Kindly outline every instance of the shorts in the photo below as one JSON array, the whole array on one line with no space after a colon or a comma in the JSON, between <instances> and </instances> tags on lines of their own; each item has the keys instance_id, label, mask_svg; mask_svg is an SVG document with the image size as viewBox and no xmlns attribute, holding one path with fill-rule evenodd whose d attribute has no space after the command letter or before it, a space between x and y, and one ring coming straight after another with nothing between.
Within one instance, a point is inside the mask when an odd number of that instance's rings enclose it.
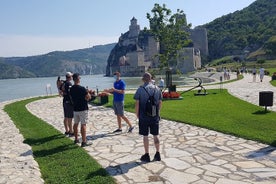
<instances>
[{"instance_id":1,"label":"shorts","mask_svg":"<svg viewBox=\"0 0 276 184\"><path fill-rule=\"evenodd\" d=\"M63 102L64 117L67 118L73 118L73 104L72 106L69 102L67 103L68 102Z\"/></svg>"},{"instance_id":2,"label":"shorts","mask_svg":"<svg viewBox=\"0 0 276 184\"><path fill-rule=\"evenodd\" d=\"M81 122L81 124L87 124L88 120L88 110L83 110L85 111L74 111L74 124L79 124L77 123Z\"/></svg>"},{"instance_id":3,"label":"shorts","mask_svg":"<svg viewBox=\"0 0 276 184\"><path fill-rule=\"evenodd\" d=\"M148 136L149 134L149 133L155 136L155 135L159 135L159 121L153 120L148 119L142 120L139 119L139 134L144 136Z\"/></svg>"},{"instance_id":4,"label":"shorts","mask_svg":"<svg viewBox=\"0 0 276 184\"><path fill-rule=\"evenodd\" d=\"M113 103L114 113L117 115L124 116L124 102L123 101L119 102L115 101Z\"/></svg>"}]
</instances>

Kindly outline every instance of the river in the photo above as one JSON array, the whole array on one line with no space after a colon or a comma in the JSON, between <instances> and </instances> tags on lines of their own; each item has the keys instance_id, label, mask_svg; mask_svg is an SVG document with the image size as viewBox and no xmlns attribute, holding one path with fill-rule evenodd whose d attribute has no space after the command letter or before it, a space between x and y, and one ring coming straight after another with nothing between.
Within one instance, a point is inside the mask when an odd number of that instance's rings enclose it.
<instances>
[{"instance_id":1,"label":"river","mask_svg":"<svg viewBox=\"0 0 276 184\"><path fill-rule=\"evenodd\" d=\"M0 102L21 98L37 96L45 95L50 94L57 94L56 81L58 77L45 77L43 78L28 78L8 79L0 80L0 87L1 85L0 94ZM103 75L86 75L81 77L81 85L86 86L90 89L97 89L98 87L99 92L105 89L113 86L114 81L113 77L103 77ZM128 89L135 89L139 87L142 83L141 77L121 77L126 83ZM181 78L181 83L185 86L185 79ZM175 79L176 82L179 82L179 79ZM61 79L65 80L65 77L61 77ZM157 81L158 83L158 76Z\"/></svg>"}]
</instances>

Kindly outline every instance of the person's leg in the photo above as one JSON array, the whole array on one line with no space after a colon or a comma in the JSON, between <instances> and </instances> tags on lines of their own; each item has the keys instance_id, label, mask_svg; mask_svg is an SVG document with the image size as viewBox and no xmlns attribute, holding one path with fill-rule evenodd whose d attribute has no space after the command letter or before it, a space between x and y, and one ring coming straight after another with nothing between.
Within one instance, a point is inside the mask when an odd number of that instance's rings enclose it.
<instances>
[{"instance_id":1,"label":"person's leg","mask_svg":"<svg viewBox=\"0 0 276 184\"><path fill-rule=\"evenodd\" d=\"M148 136L143 136L144 149L146 154L149 153L149 141Z\"/></svg>"},{"instance_id":2,"label":"person's leg","mask_svg":"<svg viewBox=\"0 0 276 184\"><path fill-rule=\"evenodd\" d=\"M68 120L67 124L68 122L68 127L71 137L73 134L73 129L72 122L74 115L73 105L69 104L67 104L68 108L68 116L67 114L68 119L67 122Z\"/></svg>"},{"instance_id":3,"label":"person's leg","mask_svg":"<svg viewBox=\"0 0 276 184\"><path fill-rule=\"evenodd\" d=\"M73 130L72 119L74 118L68 118L67 123L68 121L68 129L70 134L73 134Z\"/></svg>"},{"instance_id":4,"label":"person's leg","mask_svg":"<svg viewBox=\"0 0 276 184\"><path fill-rule=\"evenodd\" d=\"M156 150L156 152L159 152L160 146L160 144L159 139L157 135L152 136L154 137L154 143Z\"/></svg>"},{"instance_id":5,"label":"person's leg","mask_svg":"<svg viewBox=\"0 0 276 184\"><path fill-rule=\"evenodd\" d=\"M122 129L121 116L119 115L117 115L117 121L119 130L120 129Z\"/></svg>"},{"instance_id":6,"label":"person's leg","mask_svg":"<svg viewBox=\"0 0 276 184\"><path fill-rule=\"evenodd\" d=\"M68 134L69 132L68 123L67 116L67 112L66 105L67 104L63 103L64 118L63 122L64 124L65 134Z\"/></svg>"},{"instance_id":7,"label":"person's leg","mask_svg":"<svg viewBox=\"0 0 276 184\"><path fill-rule=\"evenodd\" d=\"M75 140L77 141L78 139L78 123L74 123L73 127L74 131Z\"/></svg>"},{"instance_id":8,"label":"person's leg","mask_svg":"<svg viewBox=\"0 0 276 184\"><path fill-rule=\"evenodd\" d=\"M81 132L82 138L82 142L85 142L86 144L86 124L81 124Z\"/></svg>"},{"instance_id":9,"label":"person's leg","mask_svg":"<svg viewBox=\"0 0 276 184\"><path fill-rule=\"evenodd\" d=\"M132 127L132 125L127 117L123 115L123 116L120 117L127 123L129 127Z\"/></svg>"},{"instance_id":10,"label":"person's leg","mask_svg":"<svg viewBox=\"0 0 276 184\"><path fill-rule=\"evenodd\" d=\"M90 144L87 143L86 134L86 125L88 121L88 112L86 109L85 111L81 111L80 114L81 128L81 132L82 140L81 147L89 146Z\"/></svg>"},{"instance_id":11,"label":"person's leg","mask_svg":"<svg viewBox=\"0 0 276 184\"><path fill-rule=\"evenodd\" d=\"M79 142L78 141L78 132L79 118L78 114L75 112L74 113L74 125L73 126L75 139L75 143Z\"/></svg>"},{"instance_id":12,"label":"person's leg","mask_svg":"<svg viewBox=\"0 0 276 184\"><path fill-rule=\"evenodd\" d=\"M65 133L69 133L68 120L68 118L64 117L64 123Z\"/></svg>"}]
</instances>

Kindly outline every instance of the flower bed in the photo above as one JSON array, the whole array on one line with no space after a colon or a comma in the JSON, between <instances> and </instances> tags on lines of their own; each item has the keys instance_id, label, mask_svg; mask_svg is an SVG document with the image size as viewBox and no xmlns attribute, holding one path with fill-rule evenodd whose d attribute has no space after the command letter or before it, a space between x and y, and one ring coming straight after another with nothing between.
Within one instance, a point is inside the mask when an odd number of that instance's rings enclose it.
<instances>
[{"instance_id":1,"label":"flower bed","mask_svg":"<svg viewBox=\"0 0 276 184\"><path fill-rule=\"evenodd\" d=\"M177 92L164 92L162 93L163 99L180 99L181 97L179 93Z\"/></svg>"}]
</instances>

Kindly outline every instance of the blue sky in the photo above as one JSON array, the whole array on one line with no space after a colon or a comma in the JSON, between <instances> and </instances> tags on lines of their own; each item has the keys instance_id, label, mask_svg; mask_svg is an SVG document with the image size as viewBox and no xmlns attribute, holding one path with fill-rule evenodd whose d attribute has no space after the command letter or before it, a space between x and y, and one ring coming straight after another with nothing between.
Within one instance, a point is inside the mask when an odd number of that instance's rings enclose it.
<instances>
[{"instance_id":1,"label":"blue sky","mask_svg":"<svg viewBox=\"0 0 276 184\"><path fill-rule=\"evenodd\" d=\"M193 27L207 23L224 15L243 9L256 0L157 0L153 1L149 0L139 0L135 1L131 0L0 0L1 4L0 9L0 57L22 56L26 56L44 54L56 50L61 51L72 50L91 47L95 45L105 44L117 42L120 35L128 30L132 17L136 18L141 29L148 26L148 21L145 15L152 10L155 3L164 4L175 13L178 9L183 10L187 17L187 22L192 24Z\"/></svg>"}]
</instances>

